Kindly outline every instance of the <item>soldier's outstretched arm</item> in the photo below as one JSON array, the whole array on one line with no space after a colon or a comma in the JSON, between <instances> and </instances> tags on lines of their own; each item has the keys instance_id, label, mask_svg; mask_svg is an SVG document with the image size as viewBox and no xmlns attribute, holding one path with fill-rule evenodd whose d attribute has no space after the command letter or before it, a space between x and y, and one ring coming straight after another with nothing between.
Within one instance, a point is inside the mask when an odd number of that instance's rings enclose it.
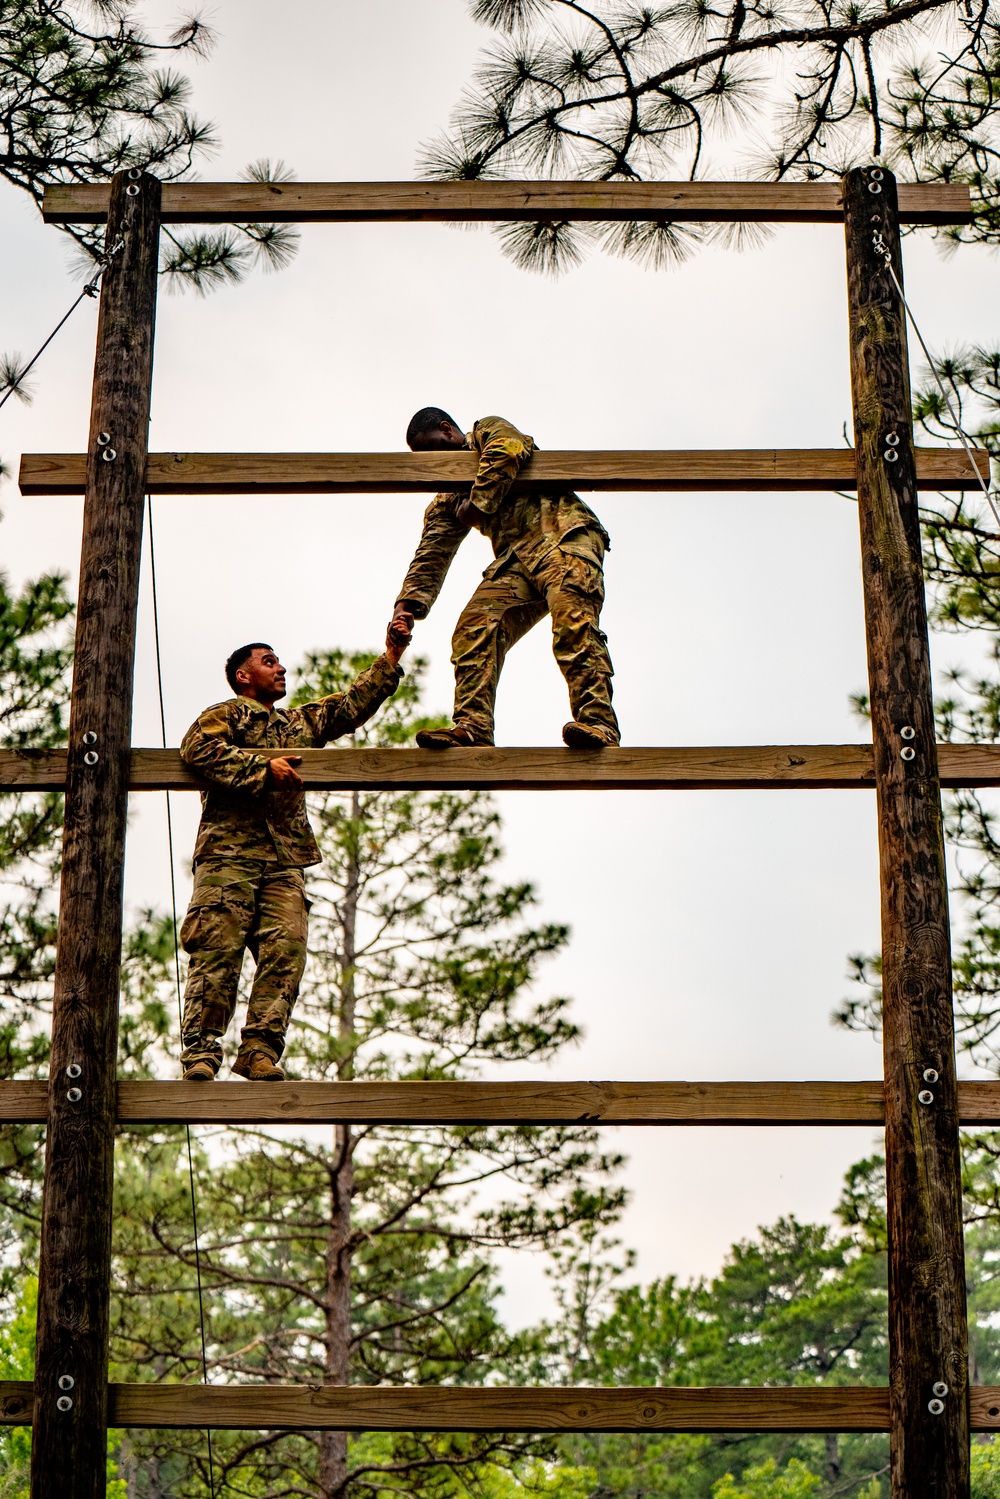
<instances>
[{"instance_id":1,"label":"soldier's outstretched arm","mask_svg":"<svg viewBox=\"0 0 1000 1499\"><path fill-rule=\"evenodd\" d=\"M495 513L522 468L534 452L534 441L504 419L493 416L476 421L472 436L473 444L480 456L477 475L468 498L466 514L476 510L485 517ZM464 507L459 506L460 517Z\"/></svg>"},{"instance_id":2,"label":"soldier's outstretched arm","mask_svg":"<svg viewBox=\"0 0 1000 1499\"><path fill-rule=\"evenodd\" d=\"M459 496L452 494L438 494L425 511L421 538L397 598L394 617L410 613L416 620L425 618L438 595L457 550L469 531L470 525L459 520L456 513Z\"/></svg>"},{"instance_id":3,"label":"soldier's outstretched arm","mask_svg":"<svg viewBox=\"0 0 1000 1499\"><path fill-rule=\"evenodd\" d=\"M347 690L304 705L300 710L310 729L314 743L321 745L353 731L370 719L382 704L393 695L403 676L402 668L385 652L375 660L371 667L360 673Z\"/></svg>"},{"instance_id":4,"label":"soldier's outstretched arm","mask_svg":"<svg viewBox=\"0 0 1000 1499\"><path fill-rule=\"evenodd\" d=\"M199 775L226 787L252 795L263 794L268 777L268 759L263 755L235 745L231 742L229 704L223 703L206 710L186 732L180 750L182 761Z\"/></svg>"}]
</instances>

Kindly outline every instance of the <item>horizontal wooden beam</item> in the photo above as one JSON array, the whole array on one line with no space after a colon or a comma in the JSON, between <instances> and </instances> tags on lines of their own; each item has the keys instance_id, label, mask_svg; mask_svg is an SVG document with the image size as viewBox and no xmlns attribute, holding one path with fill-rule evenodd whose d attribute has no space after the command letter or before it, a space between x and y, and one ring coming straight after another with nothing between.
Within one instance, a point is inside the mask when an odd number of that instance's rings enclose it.
<instances>
[{"instance_id":1,"label":"horizontal wooden beam","mask_svg":"<svg viewBox=\"0 0 1000 1499\"><path fill-rule=\"evenodd\" d=\"M618 1388L345 1388L260 1386L210 1387L136 1385L112 1387L110 1420L123 1426L163 1426L229 1428L330 1428L353 1431L391 1430L518 1431L684 1431L769 1430L856 1431L885 1430L888 1424L888 1391L880 1389Z\"/></svg>"},{"instance_id":2,"label":"horizontal wooden beam","mask_svg":"<svg viewBox=\"0 0 1000 1499\"><path fill-rule=\"evenodd\" d=\"M369 1082L344 1083L289 1081L260 1089L229 1081L207 1085L169 1081L123 1081L118 1084L118 1120L120 1124L317 1124L460 1125L803 1126L879 1126L884 1120L882 1081L691 1082L687 1081ZM0 1123L45 1123L47 1107L47 1081L0 1081ZM958 1083L959 1115L964 1126L1000 1125L1000 1081L977 1080Z\"/></svg>"},{"instance_id":3,"label":"horizontal wooden beam","mask_svg":"<svg viewBox=\"0 0 1000 1499\"><path fill-rule=\"evenodd\" d=\"M322 222L380 222L627 221L843 223L841 183L737 182L603 182L539 180L293 183L164 183L162 194L162 218L165 223ZM961 224L971 222L971 202L967 186L939 183L899 183L899 220L906 224ZM42 212L47 223L98 223L106 219L110 189L105 185L56 184L45 188Z\"/></svg>"},{"instance_id":4,"label":"horizontal wooden beam","mask_svg":"<svg viewBox=\"0 0 1000 1499\"><path fill-rule=\"evenodd\" d=\"M728 1431L743 1430L864 1432L888 1430L888 1389L880 1387L751 1388L747 1387L678 1388L370 1387L291 1386L270 1384L210 1386L150 1383L109 1386L109 1425L117 1428L282 1429L333 1429L353 1431ZM0 1382L0 1425L31 1425L32 1384L28 1381Z\"/></svg>"},{"instance_id":5,"label":"horizontal wooden beam","mask_svg":"<svg viewBox=\"0 0 1000 1499\"><path fill-rule=\"evenodd\" d=\"M119 1118L122 1122L185 1121L228 1123L261 1121L262 1104L270 1122L469 1125L540 1124L618 1125L880 1123L884 1113L882 1082L701 1083L697 1082L432 1082L406 1081L337 1083L291 1082L274 1086L283 1094L259 1100L242 1084L217 1084L207 1089L181 1082L119 1084ZM995 1117L1000 1120L1000 1083L995 1084Z\"/></svg>"},{"instance_id":6,"label":"horizontal wooden beam","mask_svg":"<svg viewBox=\"0 0 1000 1499\"><path fill-rule=\"evenodd\" d=\"M856 485L854 450L846 447L824 450L540 451L525 467L515 487L532 493L564 488L587 492L791 492L852 490ZM475 478L476 458L470 451L438 453L150 453L144 486L152 494L255 494L422 493L469 488ZM20 461L19 486L24 496L76 495L85 492L86 454L25 454ZM918 487L924 491L978 488L977 475L963 448L936 447L916 449ZM985 451L975 455L982 477L989 479L989 459Z\"/></svg>"},{"instance_id":7,"label":"horizontal wooden beam","mask_svg":"<svg viewBox=\"0 0 1000 1499\"><path fill-rule=\"evenodd\" d=\"M355 1431L666 1431L701 1432L742 1430L872 1432L888 1430L888 1387L673 1387L583 1388L327 1387L321 1386L148 1384L109 1386L109 1424L115 1427L259 1430L332 1429ZM0 1381L0 1426L31 1425L33 1387L30 1381ZM1000 1387L973 1386L970 1392L971 1428L980 1432L1000 1432Z\"/></svg>"},{"instance_id":8,"label":"horizontal wooden beam","mask_svg":"<svg viewBox=\"0 0 1000 1499\"><path fill-rule=\"evenodd\" d=\"M553 748L502 748L456 749L441 753L412 749L303 749L301 770L306 787L315 790L621 790L832 789L875 788L872 746L838 745L619 748L588 752ZM0 749L0 791L60 791L65 785L67 751ZM941 784L947 788L1000 786L1000 744L938 744ZM132 753L132 791L199 791L204 783L184 766L176 749L135 749Z\"/></svg>"}]
</instances>

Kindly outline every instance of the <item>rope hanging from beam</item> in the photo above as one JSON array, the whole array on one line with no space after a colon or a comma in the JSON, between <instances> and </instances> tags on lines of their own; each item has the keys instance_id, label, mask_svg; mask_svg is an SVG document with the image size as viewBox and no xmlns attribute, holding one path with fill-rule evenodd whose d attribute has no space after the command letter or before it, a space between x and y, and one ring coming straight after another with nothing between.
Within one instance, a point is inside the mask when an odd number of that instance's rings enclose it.
<instances>
[{"instance_id":1,"label":"rope hanging from beam","mask_svg":"<svg viewBox=\"0 0 1000 1499\"><path fill-rule=\"evenodd\" d=\"M192 1126L185 1124L189 1182L191 1201L203 1385L208 1385L207 1345L196 1185L193 1157ZM152 496L146 495L148 524L154 642L157 686L162 745L166 749L167 743L160 635ZM174 984L179 1026L182 1022L182 1005L173 829L170 793L168 789L165 793L174 965ZM212 1430L206 1428L210 1497L214 1499L216 1494Z\"/></svg>"}]
</instances>

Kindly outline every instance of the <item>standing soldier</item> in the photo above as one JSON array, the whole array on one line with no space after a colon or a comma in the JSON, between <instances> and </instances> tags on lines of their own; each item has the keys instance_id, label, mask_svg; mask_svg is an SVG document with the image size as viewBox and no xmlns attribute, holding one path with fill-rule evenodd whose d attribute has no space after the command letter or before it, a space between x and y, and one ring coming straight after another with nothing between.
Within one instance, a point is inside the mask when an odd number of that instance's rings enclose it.
<instances>
[{"instance_id":1,"label":"standing soldier","mask_svg":"<svg viewBox=\"0 0 1000 1499\"><path fill-rule=\"evenodd\" d=\"M417 743L426 748L494 744L494 700L506 652L546 614L551 614L554 654L568 685L572 717L561 733L567 747L593 750L620 743L619 727L612 705L612 666L599 620L604 599L603 557L611 542L595 514L572 492L539 495L510 492L518 473L536 449L532 439L498 416L483 417L466 436L444 410L431 406L416 412L407 429L407 445L417 452L470 448L479 455L478 473L469 495L438 494L425 512L422 537L397 601L394 621L426 617L439 592L458 547L473 526L490 539L495 556L455 626L451 656L455 671L453 728L418 732Z\"/></svg>"},{"instance_id":2,"label":"standing soldier","mask_svg":"<svg viewBox=\"0 0 1000 1499\"><path fill-rule=\"evenodd\" d=\"M321 860L307 814L298 753L268 759L262 751L320 746L358 729L395 691L403 674L398 662L409 640L409 623L403 613L391 624L384 653L348 689L294 709L278 710L273 705L285 695L285 670L270 646L257 641L232 652L224 670L235 697L206 710L185 735L180 752L184 763L211 784L202 792L202 814L194 855L194 888L180 936L190 958L182 1022L184 1080L214 1080L223 1059L221 1041L233 1016L245 950L250 950L257 967L233 1072L249 1080L283 1080L279 1061L307 955L307 913L303 869Z\"/></svg>"}]
</instances>

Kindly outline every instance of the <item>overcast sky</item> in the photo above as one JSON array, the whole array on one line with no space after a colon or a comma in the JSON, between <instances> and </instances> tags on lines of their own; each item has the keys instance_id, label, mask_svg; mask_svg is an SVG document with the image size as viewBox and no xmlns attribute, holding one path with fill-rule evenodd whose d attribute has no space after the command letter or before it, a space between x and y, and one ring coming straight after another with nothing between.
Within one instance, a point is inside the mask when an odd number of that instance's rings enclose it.
<instances>
[{"instance_id":1,"label":"overcast sky","mask_svg":"<svg viewBox=\"0 0 1000 1499\"><path fill-rule=\"evenodd\" d=\"M439 403L464 422L499 411L550 448L837 447L850 417L843 234L837 226L785 227L751 253L711 249L664 275L598 256L559 282L528 276L504 261L491 234L432 225L307 227L290 270L211 295L160 298L150 446L186 450L399 450L413 409ZM879 944L874 799L866 791L501 795L509 874L538 882L544 915L573 923L572 947L544 973L544 989L573 995L585 1043L551 1065L551 1075L624 1078L865 1078L880 1074L878 1044L831 1028L830 1013L846 992L846 954ZM626 745L845 742L868 737L849 711L848 694L866 684L856 507L838 495L596 496L611 537L605 617ZM282 158L303 180L412 178L418 144L444 126L486 38L460 0L381 0L377 10L342 0L216 0L210 13L220 39L212 59L190 65L196 110L217 122L223 148L201 175L225 181L256 157ZM310 648L376 646L419 533L424 497L160 498L155 504L169 740L174 744L201 708L227 694L220 663L242 638L270 638L290 664ZM845 1167L876 1144L871 1130L677 1130L619 1131L634 1197L622 1233L639 1250L639 1275L713 1273L730 1242L782 1213L828 1217ZM75 294L65 237L42 224L27 197L0 187L0 348L32 352ZM14 469L20 451L83 451L87 429L97 307L87 302L43 359L30 409L9 401L0 418L0 453ZM927 233L906 240L908 294L933 347L997 336L995 260L977 247L945 260ZM497 743L556 745L568 708L544 624L508 658L499 699ZM1 491L3 564L14 581L54 568L77 575L81 500L21 499L11 481ZM469 538L416 645L431 658L430 707L450 709L450 628L489 556L485 539ZM164 904L168 897L163 797L135 797L127 871L130 904ZM158 744L147 574L141 605L134 742ZM510 1315L520 1321L542 1307L536 1266L522 1259L507 1265ZM180 854L190 855L197 799L175 796ZM948 637L934 645L939 671L960 654Z\"/></svg>"}]
</instances>

